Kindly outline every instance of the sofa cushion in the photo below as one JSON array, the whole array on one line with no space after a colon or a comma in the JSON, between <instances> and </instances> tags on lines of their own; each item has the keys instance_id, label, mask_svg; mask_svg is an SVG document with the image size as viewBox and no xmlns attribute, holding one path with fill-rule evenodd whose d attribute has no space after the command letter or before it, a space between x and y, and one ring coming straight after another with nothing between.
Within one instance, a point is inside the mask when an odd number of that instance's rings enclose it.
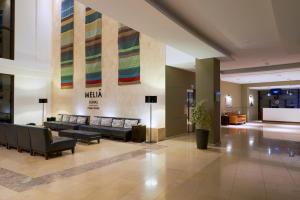
<instances>
[{"instance_id":1,"label":"sofa cushion","mask_svg":"<svg viewBox=\"0 0 300 200\"><path fill-rule=\"evenodd\" d=\"M125 128L121 127L123 128L115 127L102 127L101 129L104 131L109 131L118 133L116 132L131 132L132 130L128 128Z\"/></svg>"},{"instance_id":2,"label":"sofa cushion","mask_svg":"<svg viewBox=\"0 0 300 200\"><path fill-rule=\"evenodd\" d=\"M69 120L70 123L77 123L77 118L79 117L75 116L71 116Z\"/></svg>"},{"instance_id":3,"label":"sofa cushion","mask_svg":"<svg viewBox=\"0 0 300 200\"><path fill-rule=\"evenodd\" d=\"M122 119L113 119L112 123L112 127L116 127L121 128L124 126L124 120Z\"/></svg>"},{"instance_id":4,"label":"sofa cushion","mask_svg":"<svg viewBox=\"0 0 300 200\"><path fill-rule=\"evenodd\" d=\"M77 119L77 123L80 124L86 124L87 120L87 117L79 116Z\"/></svg>"},{"instance_id":5,"label":"sofa cushion","mask_svg":"<svg viewBox=\"0 0 300 200\"><path fill-rule=\"evenodd\" d=\"M58 119L56 120L61 122L63 117L62 113L61 115L60 113L57 118Z\"/></svg>"},{"instance_id":6,"label":"sofa cushion","mask_svg":"<svg viewBox=\"0 0 300 200\"><path fill-rule=\"evenodd\" d=\"M124 124L124 128L132 128L132 126L137 126L138 124L138 120L136 120L126 119Z\"/></svg>"},{"instance_id":7,"label":"sofa cushion","mask_svg":"<svg viewBox=\"0 0 300 200\"><path fill-rule=\"evenodd\" d=\"M112 125L112 118L101 118L101 126L111 127Z\"/></svg>"},{"instance_id":8,"label":"sofa cushion","mask_svg":"<svg viewBox=\"0 0 300 200\"><path fill-rule=\"evenodd\" d=\"M76 140L72 139L73 138L59 137L54 137L53 140L52 144L50 145L49 150L51 152L59 151L63 150L70 149L74 148L76 144Z\"/></svg>"},{"instance_id":9,"label":"sofa cushion","mask_svg":"<svg viewBox=\"0 0 300 200\"><path fill-rule=\"evenodd\" d=\"M101 121L101 118L97 117L94 117L91 121L91 123L89 124L94 125L100 125Z\"/></svg>"},{"instance_id":10,"label":"sofa cushion","mask_svg":"<svg viewBox=\"0 0 300 200\"><path fill-rule=\"evenodd\" d=\"M62 122L69 122L70 118L70 116L68 115L63 115L62 120Z\"/></svg>"}]
</instances>

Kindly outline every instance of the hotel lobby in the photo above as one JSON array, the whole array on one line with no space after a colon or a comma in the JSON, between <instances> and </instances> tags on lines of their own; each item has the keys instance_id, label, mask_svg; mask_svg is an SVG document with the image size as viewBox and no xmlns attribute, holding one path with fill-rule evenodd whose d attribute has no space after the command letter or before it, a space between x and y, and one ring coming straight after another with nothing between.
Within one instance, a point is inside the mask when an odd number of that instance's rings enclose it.
<instances>
[{"instance_id":1,"label":"hotel lobby","mask_svg":"<svg viewBox=\"0 0 300 200\"><path fill-rule=\"evenodd\" d=\"M300 2L291 0L284 1L238 0L211 1L201 0L29 0L0 0L0 200L46 199L99 200L200 200L274 200L279 199L296 200L300 198L300 30L298 24Z\"/></svg>"}]
</instances>

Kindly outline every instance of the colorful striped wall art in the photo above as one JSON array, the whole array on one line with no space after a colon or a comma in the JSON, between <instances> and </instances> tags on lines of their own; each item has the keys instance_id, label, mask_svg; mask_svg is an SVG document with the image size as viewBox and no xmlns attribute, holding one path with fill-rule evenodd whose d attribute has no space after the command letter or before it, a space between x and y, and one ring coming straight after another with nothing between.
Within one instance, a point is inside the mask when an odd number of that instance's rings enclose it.
<instances>
[{"instance_id":1,"label":"colorful striped wall art","mask_svg":"<svg viewBox=\"0 0 300 200\"><path fill-rule=\"evenodd\" d=\"M118 81L119 85L138 84L140 83L140 33L129 27L122 25L120 25L119 30L118 40L119 58Z\"/></svg>"},{"instance_id":2,"label":"colorful striped wall art","mask_svg":"<svg viewBox=\"0 0 300 200\"><path fill-rule=\"evenodd\" d=\"M73 56L74 42L74 0L62 0L61 15L61 88L64 89L72 89L73 87L73 68L74 60Z\"/></svg>"},{"instance_id":3,"label":"colorful striped wall art","mask_svg":"<svg viewBox=\"0 0 300 200\"><path fill-rule=\"evenodd\" d=\"M102 83L101 64L101 59L102 47L101 43L102 33L102 14L90 8L86 8L85 27L85 36L86 44L85 48L86 56L86 86L87 88L96 87L100 87Z\"/></svg>"}]
</instances>

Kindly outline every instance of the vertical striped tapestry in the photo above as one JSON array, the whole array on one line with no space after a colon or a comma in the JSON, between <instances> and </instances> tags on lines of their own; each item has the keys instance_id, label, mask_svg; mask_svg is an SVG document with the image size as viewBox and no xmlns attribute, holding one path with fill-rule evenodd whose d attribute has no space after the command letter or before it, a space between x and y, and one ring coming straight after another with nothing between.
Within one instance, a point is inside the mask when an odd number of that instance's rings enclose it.
<instances>
[{"instance_id":1,"label":"vertical striped tapestry","mask_svg":"<svg viewBox=\"0 0 300 200\"><path fill-rule=\"evenodd\" d=\"M61 15L61 88L64 89L69 89L73 88L73 58L74 36L74 0L62 0Z\"/></svg>"},{"instance_id":2,"label":"vertical striped tapestry","mask_svg":"<svg viewBox=\"0 0 300 200\"><path fill-rule=\"evenodd\" d=\"M102 31L102 14L90 8L86 8L85 29L86 47L85 45L86 59L86 87L88 88L93 87L97 87L101 86L102 81L101 72L101 41L102 35L101 37Z\"/></svg>"},{"instance_id":3,"label":"vertical striped tapestry","mask_svg":"<svg viewBox=\"0 0 300 200\"><path fill-rule=\"evenodd\" d=\"M140 83L140 36L139 32L136 31L126 26L122 25L120 25L119 30L118 40L119 56L119 60L118 81L119 85L136 84Z\"/></svg>"}]
</instances>

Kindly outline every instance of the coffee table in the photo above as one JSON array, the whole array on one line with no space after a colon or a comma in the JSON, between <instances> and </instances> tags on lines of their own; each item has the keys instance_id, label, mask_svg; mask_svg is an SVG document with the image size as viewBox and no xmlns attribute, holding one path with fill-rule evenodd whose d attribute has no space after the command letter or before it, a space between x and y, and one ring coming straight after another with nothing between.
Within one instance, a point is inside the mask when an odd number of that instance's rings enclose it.
<instances>
[{"instance_id":1,"label":"coffee table","mask_svg":"<svg viewBox=\"0 0 300 200\"><path fill-rule=\"evenodd\" d=\"M101 135L101 133L97 132L86 131L82 130L73 130L69 129L71 130L63 130L59 131L59 136L63 137L67 137L75 139L80 141L85 142L89 144L94 140L97 140L98 144L100 143Z\"/></svg>"}]
</instances>

